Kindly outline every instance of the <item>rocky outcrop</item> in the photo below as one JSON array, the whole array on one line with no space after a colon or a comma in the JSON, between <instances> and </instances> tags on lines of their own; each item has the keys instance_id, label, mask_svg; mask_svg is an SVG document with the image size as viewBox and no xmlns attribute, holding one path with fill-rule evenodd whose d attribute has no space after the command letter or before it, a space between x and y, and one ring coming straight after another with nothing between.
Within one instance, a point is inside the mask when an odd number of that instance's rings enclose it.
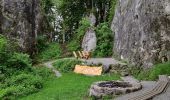
<instances>
[{"instance_id":1,"label":"rocky outcrop","mask_svg":"<svg viewBox=\"0 0 170 100\"><path fill-rule=\"evenodd\" d=\"M94 51L96 49L97 41L96 33L94 29L93 30L93 26L95 26L96 22L96 18L93 13L90 13L90 15L86 17L90 23L91 27L89 27L85 34L83 38L82 45L82 49L85 51Z\"/></svg>"},{"instance_id":2,"label":"rocky outcrop","mask_svg":"<svg viewBox=\"0 0 170 100\"><path fill-rule=\"evenodd\" d=\"M24 50L23 51L32 53L34 51L36 42L35 43L35 39L39 30L39 25L41 17L40 2L39 0L0 0L0 30L1 34L5 34L7 36L11 38L16 38L19 43L20 47Z\"/></svg>"},{"instance_id":3,"label":"rocky outcrop","mask_svg":"<svg viewBox=\"0 0 170 100\"><path fill-rule=\"evenodd\" d=\"M112 28L115 33L114 52L116 54L122 59L129 61L134 64L140 66L144 66L145 68L149 67L158 62L164 62L170 60L170 0L118 0L118 2L116 10L114 19L112 23Z\"/></svg>"},{"instance_id":4,"label":"rocky outcrop","mask_svg":"<svg viewBox=\"0 0 170 100\"><path fill-rule=\"evenodd\" d=\"M96 35L94 29L90 28L89 28L85 34L84 39L83 37L82 47L84 51L94 51L96 47L97 40Z\"/></svg>"}]
</instances>

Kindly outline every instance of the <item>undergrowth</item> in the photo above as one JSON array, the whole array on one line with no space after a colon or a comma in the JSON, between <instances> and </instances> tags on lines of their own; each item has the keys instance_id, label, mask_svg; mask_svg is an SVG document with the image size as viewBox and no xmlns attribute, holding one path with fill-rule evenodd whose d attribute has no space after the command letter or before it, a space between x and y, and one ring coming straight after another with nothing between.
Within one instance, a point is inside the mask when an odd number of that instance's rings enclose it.
<instances>
[{"instance_id":1,"label":"undergrowth","mask_svg":"<svg viewBox=\"0 0 170 100\"><path fill-rule=\"evenodd\" d=\"M155 65L151 68L149 69L137 69L139 70L135 69L137 70L132 72L137 72L132 74L135 76L140 80L157 80L159 75L168 75L169 77L170 73L170 62L168 62L164 63Z\"/></svg>"},{"instance_id":2,"label":"undergrowth","mask_svg":"<svg viewBox=\"0 0 170 100\"><path fill-rule=\"evenodd\" d=\"M61 60L57 60L53 65L56 69L60 71L65 73L68 72L72 72L73 71L76 64L81 64L81 61L76 59L59 59Z\"/></svg>"}]
</instances>

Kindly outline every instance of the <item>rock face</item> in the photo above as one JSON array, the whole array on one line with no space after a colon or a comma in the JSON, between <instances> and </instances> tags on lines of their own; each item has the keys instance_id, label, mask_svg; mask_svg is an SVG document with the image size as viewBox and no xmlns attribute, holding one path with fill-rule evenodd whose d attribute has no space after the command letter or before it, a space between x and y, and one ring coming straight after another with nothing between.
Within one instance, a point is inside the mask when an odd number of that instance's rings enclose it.
<instances>
[{"instance_id":1,"label":"rock face","mask_svg":"<svg viewBox=\"0 0 170 100\"><path fill-rule=\"evenodd\" d=\"M97 40L95 32L92 28L89 28L85 34L84 39L83 37L82 47L84 51L91 51L95 50L96 46Z\"/></svg>"},{"instance_id":2,"label":"rock face","mask_svg":"<svg viewBox=\"0 0 170 100\"><path fill-rule=\"evenodd\" d=\"M39 25L41 17L40 11L41 13L40 6L40 1L38 0L0 0L0 34L4 34L9 37L17 39L21 48L26 52L30 52L31 54L34 50L35 44L35 39L39 30Z\"/></svg>"},{"instance_id":3,"label":"rock face","mask_svg":"<svg viewBox=\"0 0 170 100\"><path fill-rule=\"evenodd\" d=\"M122 59L123 59L127 60L136 65L140 66L144 66L145 68L149 67L158 62L164 62L170 60L170 0L118 0L118 2L116 10L114 19L112 23L112 29L115 33L114 52Z\"/></svg>"}]
</instances>

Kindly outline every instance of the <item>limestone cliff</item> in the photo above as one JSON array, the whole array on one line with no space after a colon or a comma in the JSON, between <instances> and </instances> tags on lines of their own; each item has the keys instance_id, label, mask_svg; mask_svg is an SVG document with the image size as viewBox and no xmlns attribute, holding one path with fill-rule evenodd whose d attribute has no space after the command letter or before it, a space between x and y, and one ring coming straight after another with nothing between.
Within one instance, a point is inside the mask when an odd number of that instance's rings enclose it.
<instances>
[{"instance_id":1,"label":"limestone cliff","mask_svg":"<svg viewBox=\"0 0 170 100\"><path fill-rule=\"evenodd\" d=\"M170 60L170 0L118 0L118 2L116 10L114 19L112 23L112 28L115 33L114 52L116 54L122 59L123 59L127 60L136 65L140 66L149 67L158 62L162 62Z\"/></svg>"},{"instance_id":2,"label":"limestone cliff","mask_svg":"<svg viewBox=\"0 0 170 100\"><path fill-rule=\"evenodd\" d=\"M11 38L13 37L14 38L18 41L21 48L26 52L28 52L33 53L33 52L35 48L35 43L36 45L35 39L39 30L39 25L41 17L40 10L40 1L38 0L0 0L0 34L4 34Z\"/></svg>"}]
</instances>

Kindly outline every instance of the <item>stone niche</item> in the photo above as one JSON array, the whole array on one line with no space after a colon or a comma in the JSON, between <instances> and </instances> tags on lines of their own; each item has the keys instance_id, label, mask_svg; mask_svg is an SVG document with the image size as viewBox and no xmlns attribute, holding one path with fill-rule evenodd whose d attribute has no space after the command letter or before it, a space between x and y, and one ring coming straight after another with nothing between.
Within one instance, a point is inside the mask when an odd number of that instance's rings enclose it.
<instances>
[{"instance_id":1,"label":"stone niche","mask_svg":"<svg viewBox=\"0 0 170 100\"><path fill-rule=\"evenodd\" d=\"M119 56L119 58L126 60L133 64L138 66L142 66L146 68L150 67L157 63L161 63L163 62L170 61L170 0L118 0L114 18L112 24L112 30L114 31L115 35L114 44L114 48L113 52Z\"/></svg>"}]
</instances>

